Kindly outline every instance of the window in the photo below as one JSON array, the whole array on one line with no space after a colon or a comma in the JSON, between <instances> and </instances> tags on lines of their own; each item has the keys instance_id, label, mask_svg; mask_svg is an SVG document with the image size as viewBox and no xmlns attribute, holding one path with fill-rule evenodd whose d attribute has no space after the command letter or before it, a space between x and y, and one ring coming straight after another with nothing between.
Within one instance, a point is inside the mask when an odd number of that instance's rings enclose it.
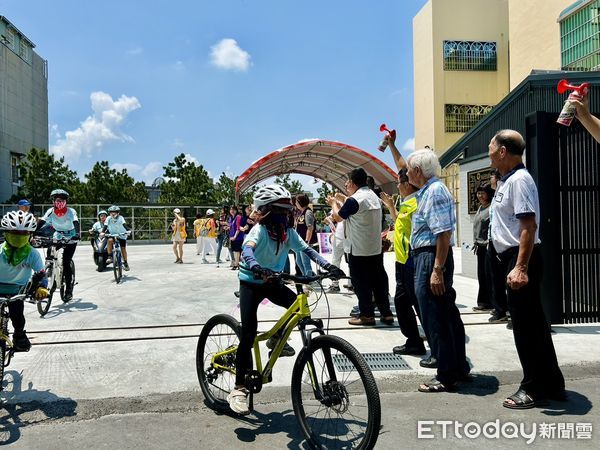
<instances>
[{"instance_id":1,"label":"window","mask_svg":"<svg viewBox=\"0 0 600 450\"><path fill-rule=\"evenodd\" d=\"M20 163L23 156L18 154L11 154L11 180L13 184L15 184L20 185L21 181L20 170Z\"/></svg>"},{"instance_id":2,"label":"window","mask_svg":"<svg viewBox=\"0 0 600 450\"><path fill-rule=\"evenodd\" d=\"M466 133L494 107L490 105L469 105L447 104L445 106L445 132L451 132Z\"/></svg>"},{"instance_id":3,"label":"window","mask_svg":"<svg viewBox=\"0 0 600 450\"><path fill-rule=\"evenodd\" d=\"M19 54L20 57L27 60L28 58L28 46L24 39L21 39L20 41Z\"/></svg>"},{"instance_id":4,"label":"window","mask_svg":"<svg viewBox=\"0 0 600 450\"><path fill-rule=\"evenodd\" d=\"M9 48L14 49L15 41L15 34L13 29L7 27L4 42Z\"/></svg>"},{"instance_id":5,"label":"window","mask_svg":"<svg viewBox=\"0 0 600 450\"><path fill-rule=\"evenodd\" d=\"M444 70L469 71L497 71L497 55L496 42L464 41L444 41L443 45L444 61Z\"/></svg>"}]
</instances>

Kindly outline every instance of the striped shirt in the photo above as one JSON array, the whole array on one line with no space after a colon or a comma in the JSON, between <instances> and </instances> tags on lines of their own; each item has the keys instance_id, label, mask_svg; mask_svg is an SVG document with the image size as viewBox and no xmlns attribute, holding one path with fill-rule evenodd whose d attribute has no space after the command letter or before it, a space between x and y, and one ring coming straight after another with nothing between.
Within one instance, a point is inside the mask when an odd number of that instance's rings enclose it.
<instances>
[{"instance_id":1,"label":"striped shirt","mask_svg":"<svg viewBox=\"0 0 600 450\"><path fill-rule=\"evenodd\" d=\"M454 200L446 186L436 177L433 177L417 192L416 196L418 207L413 215L412 222L411 248L416 249L427 246L435 246L437 241L437 235L443 232L454 231L456 223ZM454 240L452 236L450 245L454 245Z\"/></svg>"}]
</instances>

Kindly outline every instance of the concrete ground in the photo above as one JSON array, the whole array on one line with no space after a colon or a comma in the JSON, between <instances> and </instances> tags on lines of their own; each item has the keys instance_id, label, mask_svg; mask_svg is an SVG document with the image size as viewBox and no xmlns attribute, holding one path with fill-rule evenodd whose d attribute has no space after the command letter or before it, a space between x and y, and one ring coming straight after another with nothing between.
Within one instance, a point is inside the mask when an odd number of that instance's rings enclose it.
<instances>
[{"instance_id":1,"label":"concrete ground","mask_svg":"<svg viewBox=\"0 0 600 450\"><path fill-rule=\"evenodd\" d=\"M202 404L195 368L196 340L203 324L214 314L227 313L239 318L238 302L233 293L237 285L237 274L225 265L201 264L194 245L185 245L184 265L176 265L169 245L142 245L129 247L131 270L117 286L110 271L95 272L89 246L82 242L75 255L78 282L73 301L64 305L57 297L48 314L41 319L33 305L26 305L27 329L34 346L28 354L19 353L7 369L0 413L0 442L20 448L75 448L84 444L90 447L213 448L245 444L250 448L298 448L301 439L289 401L289 378L294 358L279 359L272 382L256 398L257 417L245 420L216 415ZM591 405L600 399L598 380L600 373L600 324L554 326L554 341L560 363L564 368L572 403L518 413L501 408L502 398L513 393L520 378L520 368L511 333L503 324L487 324L487 314L473 313L477 282L456 274L455 286L467 336L467 353L477 380L464 394L416 394L418 383L431 377L434 371L419 367L419 357L404 357L410 370L374 371L382 395L383 427L378 448L396 448L399 437L417 444L417 420L453 419L483 422L494 419L533 422L589 422L598 427L600 420ZM357 302L354 296L344 290L320 300L312 316L326 319L330 333L343 337L364 353L391 352L392 347L405 341L397 326L351 327L347 323L349 309ZM259 308L260 330L267 330L283 311L268 302ZM393 295L393 254L386 254L385 262ZM481 440L455 440L454 445L481 446ZM438 437L425 441L428 446L442 445L445 441ZM294 332L290 343L298 350L301 346L298 334ZM568 445L584 446L590 441L574 438ZM512 443L499 440L490 442L492 446Z\"/></svg>"}]
</instances>

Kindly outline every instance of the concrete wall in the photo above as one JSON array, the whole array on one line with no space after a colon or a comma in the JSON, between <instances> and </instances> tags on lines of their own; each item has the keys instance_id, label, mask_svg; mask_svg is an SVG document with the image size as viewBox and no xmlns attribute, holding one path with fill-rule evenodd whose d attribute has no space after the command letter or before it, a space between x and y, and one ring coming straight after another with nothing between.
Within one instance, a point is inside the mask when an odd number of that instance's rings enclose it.
<instances>
[{"instance_id":1,"label":"concrete wall","mask_svg":"<svg viewBox=\"0 0 600 450\"><path fill-rule=\"evenodd\" d=\"M12 183L10 154L25 154L33 147L44 149L48 149L48 107L47 68L46 61L30 49L30 60L23 59L9 47L0 42L0 201L4 201L16 192L18 186Z\"/></svg>"},{"instance_id":2,"label":"concrete wall","mask_svg":"<svg viewBox=\"0 0 600 450\"><path fill-rule=\"evenodd\" d=\"M467 173L471 171L486 168L490 166L489 158L486 157L479 160L460 165L460 184L462 188L460 191L460 199L458 207L459 211L459 222L460 222L458 239L456 245L461 247L462 269L462 274L469 277L477 278L477 265L476 256L472 253L473 235L473 230L472 223L473 215L468 213L468 204Z\"/></svg>"},{"instance_id":3,"label":"concrete wall","mask_svg":"<svg viewBox=\"0 0 600 450\"><path fill-rule=\"evenodd\" d=\"M461 137L463 133L445 133L445 103L494 105L509 92L508 41L508 0L429 0L413 20L413 47L415 91L415 144L417 148L427 144L433 147L440 155ZM497 72L474 71L443 71L443 40L486 41L497 42Z\"/></svg>"},{"instance_id":4,"label":"concrete wall","mask_svg":"<svg viewBox=\"0 0 600 450\"><path fill-rule=\"evenodd\" d=\"M561 66L560 41L560 28L557 20L560 13L575 1L573 0L509 0L509 31L510 53L510 90L515 87L529 75L532 69L543 69L560 70Z\"/></svg>"}]
</instances>

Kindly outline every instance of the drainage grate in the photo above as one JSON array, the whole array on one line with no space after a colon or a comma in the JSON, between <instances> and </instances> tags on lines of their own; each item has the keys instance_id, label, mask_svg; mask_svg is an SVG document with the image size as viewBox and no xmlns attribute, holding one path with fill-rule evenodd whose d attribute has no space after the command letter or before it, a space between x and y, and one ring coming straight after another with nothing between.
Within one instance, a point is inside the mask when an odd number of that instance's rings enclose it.
<instances>
[{"instance_id":1,"label":"drainage grate","mask_svg":"<svg viewBox=\"0 0 600 450\"><path fill-rule=\"evenodd\" d=\"M411 368L404 360L401 356L391 353L364 353L362 355L373 372L374 371L397 370L411 370ZM333 355L334 363L339 371L344 372L352 371L354 366L348 360L345 355L337 354Z\"/></svg>"}]
</instances>

